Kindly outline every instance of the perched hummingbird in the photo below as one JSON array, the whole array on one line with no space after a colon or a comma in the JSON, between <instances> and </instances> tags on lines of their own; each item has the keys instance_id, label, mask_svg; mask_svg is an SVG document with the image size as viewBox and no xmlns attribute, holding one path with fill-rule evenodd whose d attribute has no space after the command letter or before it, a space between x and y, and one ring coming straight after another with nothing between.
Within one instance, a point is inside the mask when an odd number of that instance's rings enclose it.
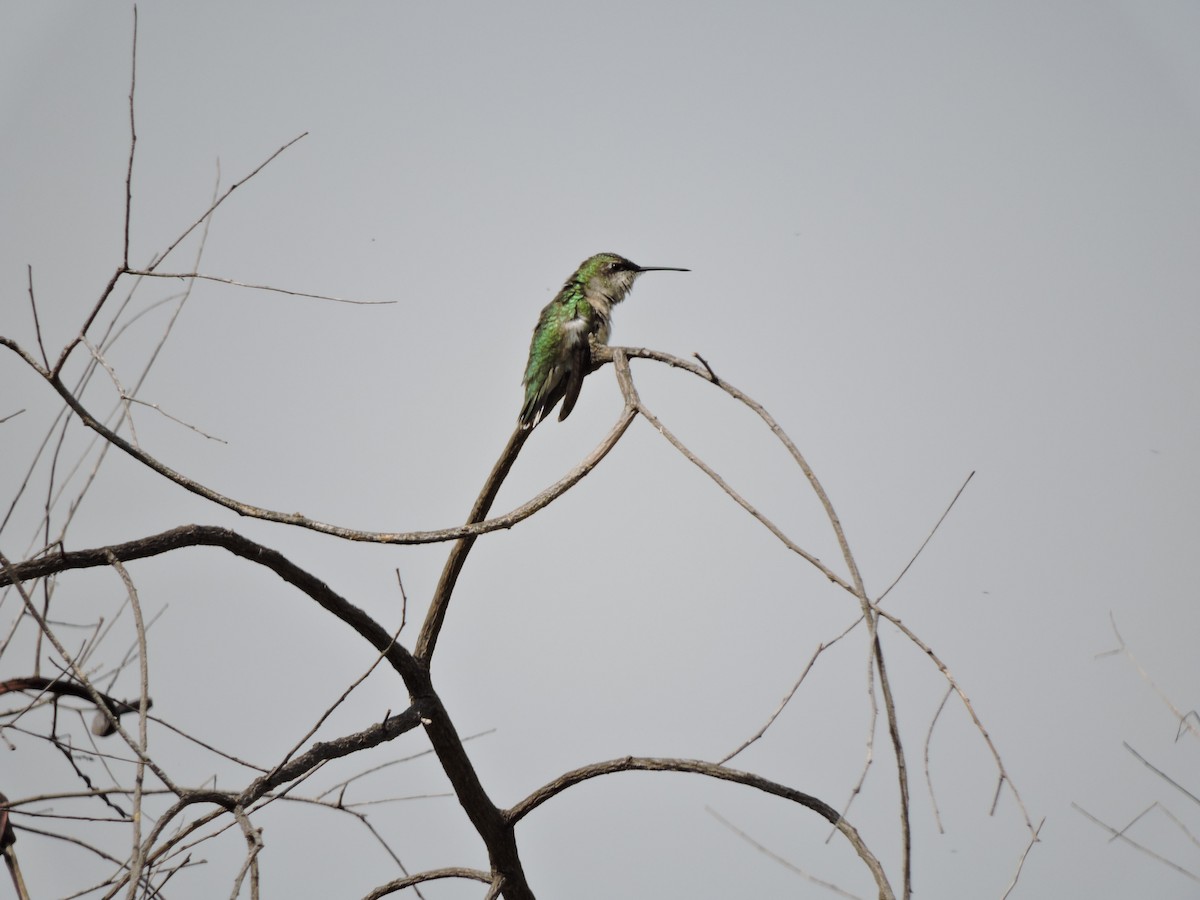
<instances>
[{"instance_id":1,"label":"perched hummingbird","mask_svg":"<svg viewBox=\"0 0 1200 900\"><path fill-rule=\"evenodd\" d=\"M550 413L559 400L563 401L558 418L560 422L570 414L579 395L583 380L591 368L591 339L600 344L607 344L610 332L612 307L624 300L638 275L648 271L691 271L683 268L667 267L642 267L614 253L600 253L585 260L563 286L555 298L542 310L531 341L529 357L524 377L525 399L519 418L522 428L532 428Z\"/></svg>"}]
</instances>

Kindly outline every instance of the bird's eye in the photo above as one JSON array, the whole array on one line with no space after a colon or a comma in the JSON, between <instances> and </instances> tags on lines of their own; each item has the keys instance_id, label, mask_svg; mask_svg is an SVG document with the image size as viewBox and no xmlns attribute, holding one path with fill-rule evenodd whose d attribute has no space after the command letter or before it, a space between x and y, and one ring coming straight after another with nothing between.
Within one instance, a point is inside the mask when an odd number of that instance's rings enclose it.
<instances>
[{"instance_id":1,"label":"bird's eye","mask_svg":"<svg viewBox=\"0 0 1200 900\"><path fill-rule=\"evenodd\" d=\"M619 266L618 262L614 261L610 261L606 267L609 272L614 272L618 270Z\"/></svg>"}]
</instances>

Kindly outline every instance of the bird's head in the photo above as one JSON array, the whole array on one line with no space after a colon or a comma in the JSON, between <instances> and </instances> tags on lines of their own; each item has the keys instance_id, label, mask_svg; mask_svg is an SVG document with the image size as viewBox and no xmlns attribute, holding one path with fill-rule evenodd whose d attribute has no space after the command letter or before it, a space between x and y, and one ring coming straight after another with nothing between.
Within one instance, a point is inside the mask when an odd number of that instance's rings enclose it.
<instances>
[{"instance_id":1,"label":"bird's head","mask_svg":"<svg viewBox=\"0 0 1200 900\"><path fill-rule=\"evenodd\" d=\"M637 277L645 271L689 271L688 269L671 267L649 267L641 266L619 255L612 253L599 253L584 261L576 272L574 279L583 289L587 298L598 300L606 307L619 303L624 300Z\"/></svg>"}]
</instances>

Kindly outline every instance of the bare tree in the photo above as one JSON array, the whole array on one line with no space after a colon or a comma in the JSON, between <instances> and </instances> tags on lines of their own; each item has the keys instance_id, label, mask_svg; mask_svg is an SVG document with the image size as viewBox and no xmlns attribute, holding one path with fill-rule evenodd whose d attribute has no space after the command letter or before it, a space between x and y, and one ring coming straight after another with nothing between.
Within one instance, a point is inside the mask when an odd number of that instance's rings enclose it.
<instances>
[{"instance_id":1,"label":"bare tree","mask_svg":"<svg viewBox=\"0 0 1200 900\"><path fill-rule=\"evenodd\" d=\"M36 880L16 866L17 850L26 841L69 841L108 866L102 881L78 884L80 895L164 897L197 861L200 848L230 830L245 844L241 863L229 876L232 895L260 896L261 811L275 803L315 804L366 829L393 855L398 875L367 893L373 899L442 879L478 881L484 897L533 898L538 876L523 861L517 827L549 800L587 781L635 771L684 773L727 782L789 802L818 816L853 850L881 898L909 897L912 891L912 757L905 745L885 644L909 642L931 661L946 683L946 694L927 730L924 771L933 798L927 742L949 697L962 704L995 762L997 795L1009 791L1029 836L1011 883L1039 833L961 684L933 648L881 604L896 582L872 598L832 502L799 448L766 410L697 355L694 362L650 349L596 346L592 371L612 368L625 405L603 440L563 478L508 511L491 515L498 492L532 431L515 428L462 526L391 533L372 531L254 505L174 469L141 443L134 422L134 406L152 406L138 396L197 280L349 303L367 302L243 282L201 271L204 237L217 208L302 137L293 138L230 186L215 190L211 204L145 265L135 265L129 253L136 147L135 78L130 78L130 142L125 187L124 256L91 305L80 311L78 332L60 348L44 344L32 269L27 276L32 341L0 335L0 344L34 374L60 410L12 494L0 531L20 520L14 511L41 496L36 533L21 551L0 542L0 606L7 619L0 657L29 659L31 670L5 675L0 691L16 703L0 712L0 737L9 732L63 757L70 771L57 791L23 792L22 786L0 783L0 841L19 896L37 896ZM788 694L761 727L718 760L628 756L596 761L562 773L510 806L499 805L487 788L432 674L432 662L459 576L476 541L541 513L595 470L639 416L785 547L852 599L856 616L816 646ZM152 702L153 622L139 594L133 563L157 556L171 561L190 548L210 548L230 556L230 579L254 566L271 571L325 614L347 625L361 642L361 673L332 704L313 704L311 730L267 766L250 764L223 746L228 734L184 734L171 708ZM331 540L393 545L450 544L439 582L427 602L419 632L411 642L384 625L296 560L230 528L193 522L124 542L67 550L74 513L99 478L113 449L206 502L252 519L315 532ZM685 372L747 407L779 442L818 499L841 553L840 565L829 565L797 543L681 441L639 396L630 363L635 359ZM346 786L372 767L323 792L304 794L309 778L332 761L363 754L419 729L487 856L487 867L437 867L409 873L387 837L376 832L361 807L343 802ZM811 784L794 787L729 764L763 738L827 649L852 634L863 640L868 722L861 775L847 798L818 797ZM876 759L875 737L882 717L895 772L897 856L885 864L853 825L853 806ZM397 710L328 741L313 738L351 692L378 668L392 670ZM121 586L121 600L87 624L60 620L61 594L80 588L63 573L85 569L108 570ZM128 326L149 308L162 304L174 309L162 334L133 372L118 368L109 352ZM234 785L189 776L157 736L177 733L216 760L232 761L245 775ZM123 614L133 618L134 646L126 653L113 648L112 623ZM97 439L75 458L67 455L65 435L79 422ZM111 410L98 409L87 389L106 380L117 396ZM137 669L135 697L114 696L111 686L129 668ZM192 264L169 268L190 237L199 245ZM0 427L21 428L25 418L1 409ZM279 666L301 665L281 646L271 656ZM93 714L90 736L71 713ZM155 294L164 283L179 292Z\"/></svg>"}]
</instances>

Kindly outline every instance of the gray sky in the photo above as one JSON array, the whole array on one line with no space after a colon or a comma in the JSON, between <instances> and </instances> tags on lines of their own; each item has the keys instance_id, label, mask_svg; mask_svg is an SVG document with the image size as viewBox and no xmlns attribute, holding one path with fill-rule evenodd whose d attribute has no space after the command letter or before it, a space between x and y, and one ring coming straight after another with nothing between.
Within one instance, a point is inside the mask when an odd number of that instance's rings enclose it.
<instances>
[{"instance_id":1,"label":"gray sky","mask_svg":"<svg viewBox=\"0 0 1200 900\"><path fill-rule=\"evenodd\" d=\"M347 5L218 2L141 8L131 260L145 264L205 209L218 173L227 186L301 131L309 134L226 202L213 220L200 271L232 279L396 305L361 307L198 283L140 396L228 443L211 442L147 409L135 419L142 445L174 468L243 501L360 528L402 531L458 524L514 424L530 327L577 262L602 249L693 273L647 275L616 313L613 342L704 356L718 373L766 405L807 456L835 503L873 595L898 574L969 473L977 473L938 535L886 603L949 664L991 733L1041 835L1013 896L1195 897L1197 884L1117 843L1071 808L1072 801L1119 827L1158 799L1194 825L1197 813L1122 748L1125 740L1194 790L1196 747L1127 660L1095 657L1115 646L1109 613L1156 682L1182 709L1194 708L1200 611L1190 561L1200 530L1200 305L1200 8L1191 3L861 4ZM855 604L750 519L641 420L590 478L531 521L481 541L467 564L439 648L434 675L461 732L496 730L469 747L492 798L507 805L574 765L626 754L719 758L759 728L815 649L853 621ZM50 353L75 334L121 256L131 14L126 5L7 2L0 34L0 333L35 347L25 279L30 264ZM130 566L146 608L167 610L153 632L151 689L157 713L262 764L278 759L373 658L355 637L275 579L208 550ZM543 897L831 896L757 853L707 814L707 805L794 864L865 897L868 877L813 815L739 789L681 776L621 775L574 790L535 813L517 833L534 889ZM1001 897L1028 836L1008 791L988 818L997 771L959 704L947 704L929 749L945 834L936 833L919 759L945 684L921 652L883 628L913 772L915 887L922 897ZM224 514L113 454L69 533L74 548L132 538L191 521L229 525L289 555L391 627L398 624L397 566L419 620L446 549L354 546ZM804 479L753 416L692 377L634 362L639 391L661 419L802 546L842 571L836 544ZM866 756L865 640L859 630L830 650L767 737L734 763L842 806ZM263 812L265 896L358 896L397 872L366 832L331 813L295 806ZM572 418L534 433L496 507L506 511L556 480L598 441L621 408L612 370L590 377ZM410 869L485 861L454 799L426 798L367 809ZM0 485L6 505L57 407L11 354L0 354L0 416L27 411L0 427ZM897 877L892 772L881 722L876 764L849 815ZM62 785L71 774L32 740L9 732L1 788L11 796ZM18 845L36 895L64 893L88 858L30 835ZM355 730L404 704L398 680L380 671L330 720L321 737ZM427 757L374 775L353 787L356 801L446 790ZM62 579L60 615L84 621L114 607L123 590L111 572ZM166 321L165 305L136 322L109 355L119 375L134 377ZM180 779L236 784L245 774L156 732L153 747L175 756ZM1197 872L1198 852L1156 811L1130 834ZM209 847L193 896L227 890L238 841ZM320 786L425 747L417 733L315 780ZM6 555L23 554L40 510L39 494L0 536ZM131 313L184 286L156 281L135 292ZM16 648L0 658L0 676L24 675L30 663ZM162 268L187 272L198 248L191 239ZM98 378L86 400L107 411L113 389ZM476 886L443 885L427 897L478 897ZM133 635L126 622L109 655L121 656Z\"/></svg>"}]
</instances>

